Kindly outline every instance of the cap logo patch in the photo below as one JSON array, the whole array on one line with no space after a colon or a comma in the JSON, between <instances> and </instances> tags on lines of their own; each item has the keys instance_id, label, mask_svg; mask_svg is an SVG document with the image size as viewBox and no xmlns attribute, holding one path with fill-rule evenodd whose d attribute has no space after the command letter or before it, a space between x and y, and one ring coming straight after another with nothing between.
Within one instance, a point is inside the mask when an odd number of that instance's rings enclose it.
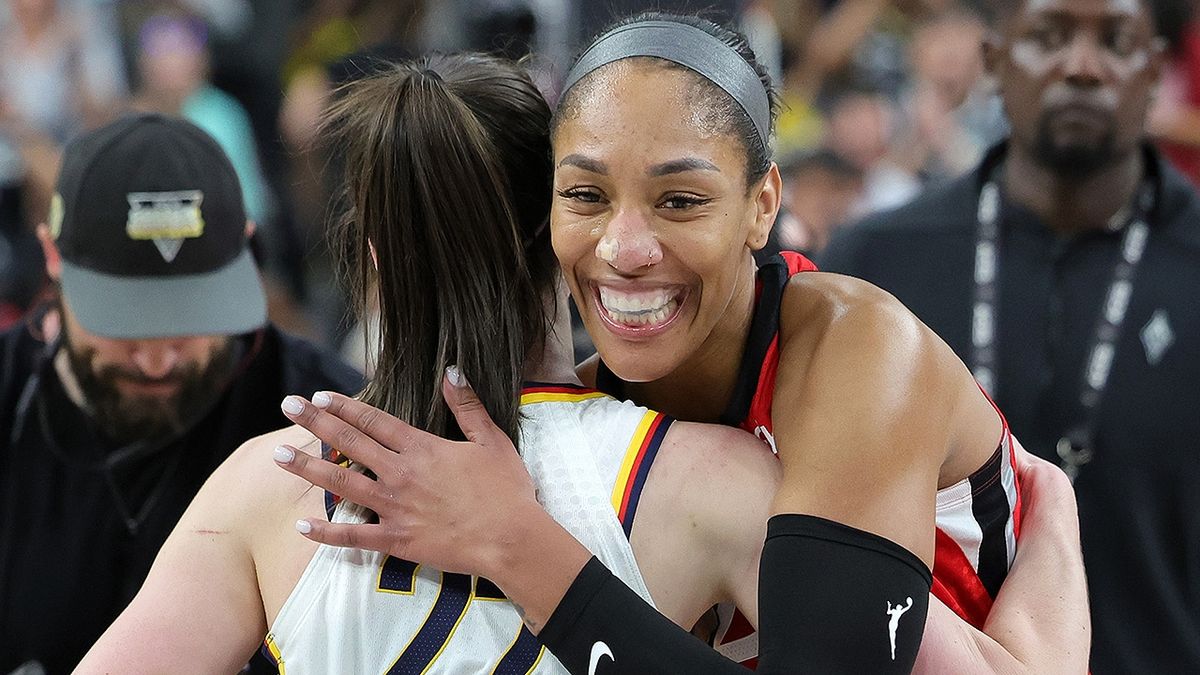
<instances>
[{"instance_id":1,"label":"cap logo patch","mask_svg":"<svg viewBox=\"0 0 1200 675\"><path fill-rule=\"evenodd\" d=\"M127 200L130 206L125 232L132 240L149 240L153 242L166 262L171 263L178 254L184 240L201 236L205 225L200 208L204 194L198 190L189 191L145 192L127 193Z\"/></svg>"}]
</instances>

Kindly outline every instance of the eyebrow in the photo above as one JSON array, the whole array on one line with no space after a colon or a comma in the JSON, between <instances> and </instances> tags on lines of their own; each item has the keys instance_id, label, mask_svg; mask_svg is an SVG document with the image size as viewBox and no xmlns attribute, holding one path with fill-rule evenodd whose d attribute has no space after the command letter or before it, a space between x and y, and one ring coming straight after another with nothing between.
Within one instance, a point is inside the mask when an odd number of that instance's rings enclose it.
<instances>
[{"instance_id":1,"label":"eyebrow","mask_svg":"<svg viewBox=\"0 0 1200 675\"><path fill-rule=\"evenodd\" d=\"M657 177L697 170L721 172L716 165L709 161L704 159L693 157L685 158L673 160L652 166L648 171L649 176Z\"/></svg>"},{"instance_id":2,"label":"eyebrow","mask_svg":"<svg viewBox=\"0 0 1200 675\"><path fill-rule=\"evenodd\" d=\"M597 160L578 154L570 154L565 157L559 162L559 166L569 165L574 166L593 173L604 175L608 175L608 168L606 164Z\"/></svg>"},{"instance_id":3,"label":"eyebrow","mask_svg":"<svg viewBox=\"0 0 1200 675\"><path fill-rule=\"evenodd\" d=\"M647 174L652 177L658 177L691 171L713 171L720 172L719 167L707 160L694 157L686 157L665 162L654 165L648 169ZM559 163L559 166L570 165L594 173L602 175L608 175L608 168L606 164L598 160L578 154L566 155Z\"/></svg>"}]
</instances>

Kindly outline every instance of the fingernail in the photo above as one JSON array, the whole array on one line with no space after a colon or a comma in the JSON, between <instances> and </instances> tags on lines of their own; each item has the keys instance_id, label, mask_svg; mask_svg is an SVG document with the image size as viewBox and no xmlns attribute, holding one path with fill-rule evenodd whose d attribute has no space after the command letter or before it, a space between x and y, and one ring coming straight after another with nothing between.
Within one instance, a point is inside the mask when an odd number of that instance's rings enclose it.
<instances>
[{"instance_id":1,"label":"fingernail","mask_svg":"<svg viewBox=\"0 0 1200 675\"><path fill-rule=\"evenodd\" d=\"M281 408L285 413L295 415L302 413L304 408L303 402L299 397L293 396L288 396L282 401Z\"/></svg>"},{"instance_id":2,"label":"fingernail","mask_svg":"<svg viewBox=\"0 0 1200 675\"><path fill-rule=\"evenodd\" d=\"M284 446L277 446L274 450L274 460L281 463L289 463L293 461L295 456L294 451Z\"/></svg>"},{"instance_id":3,"label":"fingernail","mask_svg":"<svg viewBox=\"0 0 1200 675\"><path fill-rule=\"evenodd\" d=\"M302 534L309 534L312 529L311 523L308 520L302 519L296 521L295 526L296 530Z\"/></svg>"},{"instance_id":4,"label":"fingernail","mask_svg":"<svg viewBox=\"0 0 1200 675\"><path fill-rule=\"evenodd\" d=\"M463 378L460 369L455 365L451 365L446 368L446 375L452 386L459 387L463 381Z\"/></svg>"},{"instance_id":5,"label":"fingernail","mask_svg":"<svg viewBox=\"0 0 1200 675\"><path fill-rule=\"evenodd\" d=\"M331 395L327 392L322 391L314 393L311 399L314 406L324 409L330 405L332 401Z\"/></svg>"}]
</instances>

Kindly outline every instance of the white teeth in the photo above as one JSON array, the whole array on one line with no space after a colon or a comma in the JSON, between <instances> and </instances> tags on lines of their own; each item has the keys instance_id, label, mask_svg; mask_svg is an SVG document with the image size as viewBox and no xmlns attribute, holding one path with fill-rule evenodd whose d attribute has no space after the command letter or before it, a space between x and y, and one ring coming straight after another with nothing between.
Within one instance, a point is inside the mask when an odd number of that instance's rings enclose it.
<instances>
[{"instance_id":1,"label":"white teeth","mask_svg":"<svg viewBox=\"0 0 1200 675\"><path fill-rule=\"evenodd\" d=\"M679 304L675 292L663 289L638 293L627 293L600 286L599 291L601 308L612 322L621 325L639 327L657 325L666 321L675 314Z\"/></svg>"},{"instance_id":2,"label":"white teeth","mask_svg":"<svg viewBox=\"0 0 1200 675\"><path fill-rule=\"evenodd\" d=\"M630 294L618 292L609 288L600 287L600 297L602 305L609 311L628 313L640 313L655 312L660 310L673 300L674 294L664 290L660 290L650 293Z\"/></svg>"}]
</instances>

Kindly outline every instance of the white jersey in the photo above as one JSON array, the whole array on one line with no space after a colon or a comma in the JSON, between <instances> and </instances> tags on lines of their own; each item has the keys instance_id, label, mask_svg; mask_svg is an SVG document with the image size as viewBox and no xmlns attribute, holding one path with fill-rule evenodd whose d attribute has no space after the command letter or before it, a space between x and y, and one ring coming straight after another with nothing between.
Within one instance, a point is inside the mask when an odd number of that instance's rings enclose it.
<instances>
[{"instance_id":1,"label":"white jersey","mask_svg":"<svg viewBox=\"0 0 1200 675\"><path fill-rule=\"evenodd\" d=\"M513 604L487 579L447 573L374 552L321 545L278 614L264 645L285 675L384 673L566 673L563 667L525 628ZM588 389L556 385L524 390L519 428L521 453L545 509L633 590L652 603L627 538L640 489L670 419ZM360 510L343 501L333 512L333 522L364 522Z\"/></svg>"}]
</instances>

